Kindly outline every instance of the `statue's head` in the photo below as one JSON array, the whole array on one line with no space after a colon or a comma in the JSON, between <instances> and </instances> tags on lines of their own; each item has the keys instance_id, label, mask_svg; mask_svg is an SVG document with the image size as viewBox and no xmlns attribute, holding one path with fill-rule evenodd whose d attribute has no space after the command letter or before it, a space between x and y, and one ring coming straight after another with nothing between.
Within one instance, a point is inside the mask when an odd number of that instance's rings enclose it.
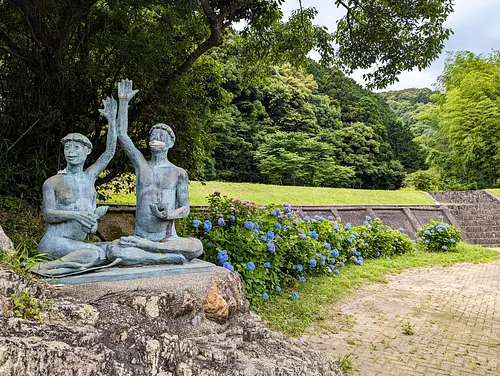
<instances>
[{"instance_id":1,"label":"statue's head","mask_svg":"<svg viewBox=\"0 0 500 376\"><path fill-rule=\"evenodd\" d=\"M175 135L171 127L163 123L158 123L151 128L150 133L150 140L149 144L153 152L159 152L170 149L174 145L175 141Z\"/></svg>"},{"instance_id":2,"label":"statue's head","mask_svg":"<svg viewBox=\"0 0 500 376\"><path fill-rule=\"evenodd\" d=\"M92 149L92 144L89 139L85 136L81 134L77 133L70 133L61 140L61 142L63 145L65 158L68 164L73 165L79 165L84 163L87 157L90 153Z\"/></svg>"}]
</instances>

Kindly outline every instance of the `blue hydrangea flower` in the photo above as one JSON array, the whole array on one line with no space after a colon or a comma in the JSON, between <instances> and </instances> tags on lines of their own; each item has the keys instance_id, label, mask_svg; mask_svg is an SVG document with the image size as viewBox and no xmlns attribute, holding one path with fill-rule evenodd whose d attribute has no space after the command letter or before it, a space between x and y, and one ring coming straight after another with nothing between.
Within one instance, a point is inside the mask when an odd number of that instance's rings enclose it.
<instances>
[{"instance_id":1,"label":"blue hydrangea flower","mask_svg":"<svg viewBox=\"0 0 500 376\"><path fill-rule=\"evenodd\" d=\"M276 247L274 243L268 243L267 246L268 251L272 253L274 253L276 251Z\"/></svg>"},{"instance_id":2,"label":"blue hydrangea flower","mask_svg":"<svg viewBox=\"0 0 500 376\"><path fill-rule=\"evenodd\" d=\"M338 257L339 255L339 253L338 248L337 250L336 248L332 250L331 253L334 257Z\"/></svg>"},{"instance_id":3,"label":"blue hydrangea flower","mask_svg":"<svg viewBox=\"0 0 500 376\"><path fill-rule=\"evenodd\" d=\"M269 240L273 240L275 237L275 235L273 231L268 231L267 233L267 237Z\"/></svg>"},{"instance_id":4,"label":"blue hydrangea flower","mask_svg":"<svg viewBox=\"0 0 500 376\"><path fill-rule=\"evenodd\" d=\"M276 211L276 210L273 211L269 214L274 217L278 215Z\"/></svg>"},{"instance_id":5,"label":"blue hydrangea flower","mask_svg":"<svg viewBox=\"0 0 500 376\"><path fill-rule=\"evenodd\" d=\"M306 282L306 278L302 276L299 278L299 280L301 283L305 283Z\"/></svg>"},{"instance_id":6,"label":"blue hydrangea flower","mask_svg":"<svg viewBox=\"0 0 500 376\"><path fill-rule=\"evenodd\" d=\"M366 221L369 221L373 219L369 216L367 216L365 217Z\"/></svg>"},{"instance_id":7,"label":"blue hydrangea flower","mask_svg":"<svg viewBox=\"0 0 500 376\"><path fill-rule=\"evenodd\" d=\"M212 223L208 220L207 219L204 223L204 227L203 227L205 232L209 232L212 228Z\"/></svg>"},{"instance_id":8,"label":"blue hydrangea flower","mask_svg":"<svg viewBox=\"0 0 500 376\"><path fill-rule=\"evenodd\" d=\"M349 238L347 239L349 243L352 243L353 239L351 238Z\"/></svg>"},{"instance_id":9,"label":"blue hydrangea flower","mask_svg":"<svg viewBox=\"0 0 500 376\"><path fill-rule=\"evenodd\" d=\"M320 257L320 261L321 265L325 265L326 261L326 256L322 255Z\"/></svg>"},{"instance_id":10,"label":"blue hydrangea flower","mask_svg":"<svg viewBox=\"0 0 500 376\"><path fill-rule=\"evenodd\" d=\"M296 270L299 272L302 272L303 270L303 266L301 264L297 264L296 266Z\"/></svg>"},{"instance_id":11,"label":"blue hydrangea flower","mask_svg":"<svg viewBox=\"0 0 500 376\"><path fill-rule=\"evenodd\" d=\"M247 264L247 268L249 271L253 271L255 268L255 264L252 262L248 262Z\"/></svg>"},{"instance_id":12,"label":"blue hydrangea flower","mask_svg":"<svg viewBox=\"0 0 500 376\"><path fill-rule=\"evenodd\" d=\"M263 293L262 298L263 296L263 300L267 301L269 299L269 295L267 293Z\"/></svg>"},{"instance_id":13,"label":"blue hydrangea flower","mask_svg":"<svg viewBox=\"0 0 500 376\"><path fill-rule=\"evenodd\" d=\"M325 243L323 246L325 250L330 251L331 249L331 245L329 243Z\"/></svg>"},{"instance_id":14,"label":"blue hydrangea flower","mask_svg":"<svg viewBox=\"0 0 500 376\"><path fill-rule=\"evenodd\" d=\"M380 252L376 252L376 257L379 257L381 255Z\"/></svg>"},{"instance_id":15,"label":"blue hydrangea flower","mask_svg":"<svg viewBox=\"0 0 500 376\"><path fill-rule=\"evenodd\" d=\"M444 232L443 231L442 228L438 228L440 229L436 230L440 233Z\"/></svg>"},{"instance_id":16,"label":"blue hydrangea flower","mask_svg":"<svg viewBox=\"0 0 500 376\"><path fill-rule=\"evenodd\" d=\"M223 226L225 225L225 221L224 218L220 217L219 219L218 217L217 223L219 226Z\"/></svg>"},{"instance_id":17,"label":"blue hydrangea flower","mask_svg":"<svg viewBox=\"0 0 500 376\"><path fill-rule=\"evenodd\" d=\"M192 225L193 227L198 228L201 223L202 222L196 219L194 221L193 219Z\"/></svg>"},{"instance_id":18,"label":"blue hydrangea flower","mask_svg":"<svg viewBox=\"0 0 500 376\"><path fill-rule=\"evenodd\" d=\"M438 218L439 219L441 220L445 218L444 217L443 215L439 215Z\"/></svg>"},{"instance_id":19,"label":"blue hydrangea flower","mask_svg":"<svg viewBox=\"0 0 500 376\"><path fill-rule=\"evenodd\" d=\"M426 235L431 235L431 232L428 230L427 230L423 233Z\"/></svg>"},{"instance_id":20,"label":"blue hydrangea flower","mask_svg":"<svg viewBox=\"0 0 500 376\"><path fill-rule=\"evenodd\" d=\"M342 267L343 267L345 266L344 262L340 261L342 262L339 262L339 266Z\"/></svg>"},{"instance_id":21,"label":"blue hydrangea flower","mask_svg":"<svg viewBox=\"0 0 500 376\"><path fill-rule=\"evenodd\" d=\"M244 223L244 227L249 230L253 229L254 225L253 222L249 221L247 221Z\"/></svg>"},{"instance_id":22,"label":"blue hydrangea flower","mask_svg":"<svg viewBox=\"0 0 500 376\"><path fill-rule=\"evenodd\" d=\"M402 234L403 233L405 232L405 229L402 227L400 227L399 230Z\"/></svg>"},{"instance_id":23,"label":"blue hydrangea flower","mask_svg":"<svg viewBox=\"0 0 500 376\"><path fill-rule=\"evenodd\" d=\"M359 252L356 252L357 257L358 256L361 256L361 252L357 251Z\"/></svg>"},{"instance_id":24,"label":"blue hydrangea flower","mask_svg":"<svg viewBox=\"0 0 500 376\"><path fill-rule=\"evenodd\" d=\"M259 230L258 229L254 229L253 231L255 235L258 235L259 234Z\"/></svg>"},{"instance_id":25,"label":"blue hydrangea flower","mask_svg":"<svg viewBox=\"0 0 500 376\"><path fill-rule=\"evenodd\" d=\"M235 220L235 216L233 215L230 216L230 221L234 222Z\"/></svg>"},{"instance_id":26,"label":"blue hydrangea flower","mask_svg":"<svg viewBox=\"0 0 500 376\"><path fill-rule=\"evenodd\" d=\"M449 242L450 240L450 244L451 242L452 244L456 243L456 242L454 238L450 238Z\"/></svg>"},{"instance_id":27,"label":"blue hydrangea flower","mask_svg":"<svg viewBox=\"0 0 500 376\"><path fill-rule=\"evenodd\" d=\"M227 253L225 251L221 250L218 254L217 257L217 261L221 264L223 264L229 260Z\"/></svg>"},{"instance_id":28,"label":"blue hydrangea flower","mask_svg":"<svg viewBox=\"0 0 500 376\"><path fill-rule=\"evenodd\" d=\"M266 262L262 265L266 268L270 268L271 266L270 262Z\"/></svg>"},{"instance_id":29,"label":"blue hydrangea flower","mask_svg":"<svg viewBox=\"0 0 500 376\"><path fill-rule=\"evenodd\" d=\"M253 223L253 228L255 229L259 229L259 224L256 222Z\"/></svg>"},{"instance_id":30,"label":"blue hydrangea flower","mask_svg":"<svg viewBox=\"0 0 500 376\"><path fill-rule=\"evenodd\" d=\"M304 221L308 222L308 220L309 222L311 218L310 217L310 216L305 216L304 219Z\"/></svg>"},{"instance_id":31,"label":"blue hydrangea flower","mask_svg":"<svg viewBox=\"0 0 500 376\"><path fill-rule=\"evenodd\" d=\"M364 247L369 247L369 244L368 243L364 243Z\"/></svg>"},{"instance_id":32,"label":"blue hydrangea flower","mask_svg":"<svg viewBox=\"0 0 500 376\"><path fill-rule=\"evenodd\" d=\"M337 269L334 269L333 272L337 275L341 272Z\"/></svg>"},{"instance_id":33,"label":"blue hydrangea flower","mask_svg":"<svg viewBox=\"0 0 500 376\"><path fill-rule=\"evenodd\" d=\"M264 236L262 236L261 235L260 240L266 242L267 240L268 239Z\"/></svg>"},{"instance_id":34,"label":"blue hydrangea flower","mask_svg":"<svg viewBox=\"0 0 500 376\"><path fill-rule=\"evenodd\" d=\"M223 266L222 264L223 268L225 268L233 272L234 272L234 266L233 266L228 262L224 262Z\"/></svg>"},{"instance_id":35,"label":"blue hydrangea flower","mask_svg":"<svg viewBox=\"0 0 500 376\"><path fill-rule=\"evenodd\" d=\"M291 212L291 208L289 206L285 206L284 208L284 212L289 213Z\"/></svg>"},{"instance_id":36,"label":"blue hydrangea flower","mask_svg":"<svg viewBox=\"0 0 500 376\"><path fill-rule=\"evenodd\" d=\"M280 223L276 223L274 226L277 230L281 230L282 227Z\"/></svg>"},{"instance_id":37,"label":"blue hydrangea flower","mask_svg":"<svg viewBox=\"0 0 500 376\"><path fill-rule=\"evenodd\" d=\"M346 229L349 230L353 227L352 226L351 223L347 223L346 225Z\"/></svg>"},{"instance_id":38,"label":"blue hydrangea flower","mask_svg":"<svg viewBox=\"0 0 500 376\"><path fill-rule=\"evenodd\" d=\"M309 262L311 267L314 268L317 266L317 263L315 259L311 259Z\"/></svg>"},{"instance_id":39,"label":"blue hydrangea flower","mask_svg":"<svg viewBox=\"0 0 500 376\"><path fill-rule=\"evenodd\" d=\"M309 235L314 239L318 239L318 235L317 232L313 231L309 232Z\"/></svg>"},{"instance_id":40,"label":"blue hydrangea flower","mask_svg":"<svg viewBox=\"0 0 500 376\"><path fill-rule=\"evenodd\" d=\"M447 246L445 245L444 245L440 248L443 250L447 250Z\"/></svg>"},{"instance_id":41,"label":"blue hydrangea flower","mask_svg":"<svg viewBox=\"0 0 500 376\"><path fill-rule=\"evenodd\" d=\"M429 244L429 240L425 240L425 244Z\"/></svg>"},{"instance_id":42,"label":"blue hydrangea flower","mask_svg":"<svg viewBox=\"0 0 500 376\"><path fill-rule=\"evenodd\" d=\"M281 292L282 291L281 287L277 285L276 287L275 285L275 289L277 292Z\"/></svg>"},{"instance_id":43,"label":"blue hydrangea flower","mask_svg":"<svg viewBox=\"0 0 500 376\"><path fill-rule=\"evenodd\" d=\"M337 231L339 230L339 225L337 224L334 225L334 230Z\"/></svg>"},{"instance_id":44,"label":"blue hydrangea flower","mask_svg":"<svg viewBox=\"0 0 500 376\"><path fill-rule=\"evenodd\" d=\"M297 299L299 298L299 294L297 292L293 292L291 295L293 299Z\"/></svg>"},{"instance_id":45,"label":"blue hydrangea flower","mask_svg":"<svg viewBox=\"0 0 500 376\"><path fill-rule=\"evenodd\" d=\"M300 234L298 236L302 239L306 239L307 236L304 234L303 233L299 233Z\"/></svg>"}]
</instances>

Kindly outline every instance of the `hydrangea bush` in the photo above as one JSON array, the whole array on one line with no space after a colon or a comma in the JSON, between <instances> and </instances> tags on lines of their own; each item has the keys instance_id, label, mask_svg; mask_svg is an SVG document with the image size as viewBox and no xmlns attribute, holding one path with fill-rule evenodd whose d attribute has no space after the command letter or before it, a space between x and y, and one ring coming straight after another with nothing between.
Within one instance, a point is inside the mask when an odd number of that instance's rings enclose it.
<instances>
[{"instance_id":1,"label":"hydrangea bush","mask_svg":"<svg viewBox=\"0 0 500 376\"><path fill-rule=\"evenodd\" d=\"M418 242L423 249L432 252L447 251L451 251L455 249L457 245L462 239L460 232L452 225L443 222L443 218L441 215L438 220L432 220L417 232L418 238Z\"/></svg>"},{"instance_id":2,"label":"hydrangea bush","mask_svg":"<svg viewBox=\"0 0 500 376\"><path fill-rule=\"evenodd\" d=\"M368 217L362 226L351 226L331 217L325 218L318 216L312 218L308 216L302 217L286 203L282 206L258 206L252 202L233 200L216 193L209 197L209 207L207 211L193 211L188 217L179 223L179 232L184 236L192 236L201 239L204 245L204 259L241 274L245 285L247 296L252 304L268 300L273 293L281 293L283 286L294 287L306 282L309 276L330 273L334 275L340 274L343 267L350 263L362 266L366 258L386 257L411 251L413 246L407 235L402 230L394 230L383 224L381 220ZM295 299L300 298L296 292L292 292L291 298Z\"/></svg>"}]
</instances>

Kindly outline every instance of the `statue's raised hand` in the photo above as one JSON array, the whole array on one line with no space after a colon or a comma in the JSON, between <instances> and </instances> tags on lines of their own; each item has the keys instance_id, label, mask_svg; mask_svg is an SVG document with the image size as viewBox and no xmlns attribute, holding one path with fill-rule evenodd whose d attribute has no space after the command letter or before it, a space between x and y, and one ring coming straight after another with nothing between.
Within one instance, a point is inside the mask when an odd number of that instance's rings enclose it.
<instances>
[{"instance_id":1,"label":"statue's raised hand","mask_svg":"<svg viewBox=\"0 0 500 376\"><path fill-rule=\"evenodd\" d=\"M132 81L127 79L123 79L125 80L121 80L118 84L118 96L120 101L130 101L138 91L139 90L133 90L132 87Z\"/></svg>"},{"instance_id":2,"label":"statue's raised hand","mask_svg":"<svg viewBox=\"0 0 500 376\"><path fill-rule=\"evenodd\" d=\"M110 124L114 124L115 122L117 111L117 103L115 99L113 98L105 97L107 98L103 100L104 109L99 109L99 112L105 116Z\"/></svg>"}]
</instances>

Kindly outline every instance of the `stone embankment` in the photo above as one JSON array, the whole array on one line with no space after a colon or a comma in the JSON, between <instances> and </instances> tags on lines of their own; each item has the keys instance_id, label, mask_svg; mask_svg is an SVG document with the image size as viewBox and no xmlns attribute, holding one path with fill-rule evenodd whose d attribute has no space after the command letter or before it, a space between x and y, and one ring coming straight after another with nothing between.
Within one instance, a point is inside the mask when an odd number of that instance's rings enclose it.
<instances>
[{"instance_id":1,"label":"stone embankment","mask_svg":"<svg viewBox=\"0 0 500 376\"><path fill-rule=\"evenodd\" d=\"M428 192L432 197L443 205L446 205L458 223L466 242L472 244L476 244L484 246L500 246L500 200L488 191L482 190L480 191L464 191L442 192Z\"/></svg>"}]
</instances>

